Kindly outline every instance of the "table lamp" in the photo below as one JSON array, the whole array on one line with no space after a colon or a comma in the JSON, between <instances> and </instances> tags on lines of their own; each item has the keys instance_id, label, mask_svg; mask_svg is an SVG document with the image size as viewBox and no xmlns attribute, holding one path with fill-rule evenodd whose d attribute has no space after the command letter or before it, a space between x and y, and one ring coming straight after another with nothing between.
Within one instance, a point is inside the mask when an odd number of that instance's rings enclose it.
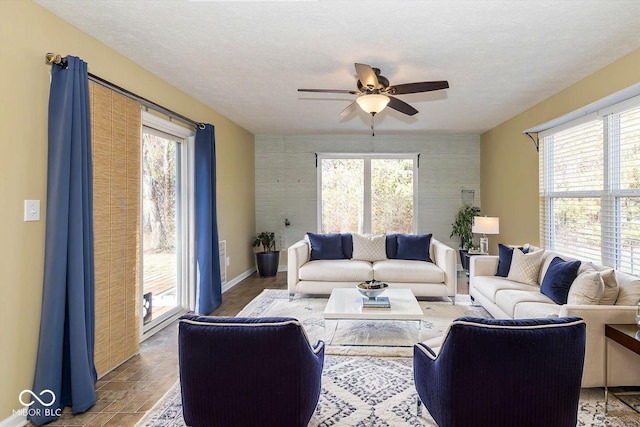
<instances>
[{"instance_id":1,"label":"table lamp","mask_svg":"<svg viewBox=\"0 0 640 427\"><path fill-rule=\"evenodd\" d=\"M499 234L499 217L483 217L475 216L472 227L472 232L476 234L482 234L482 237L480 239L480 253L488 253L488 241L487 234Z\"/></svg>"}]
</instances>

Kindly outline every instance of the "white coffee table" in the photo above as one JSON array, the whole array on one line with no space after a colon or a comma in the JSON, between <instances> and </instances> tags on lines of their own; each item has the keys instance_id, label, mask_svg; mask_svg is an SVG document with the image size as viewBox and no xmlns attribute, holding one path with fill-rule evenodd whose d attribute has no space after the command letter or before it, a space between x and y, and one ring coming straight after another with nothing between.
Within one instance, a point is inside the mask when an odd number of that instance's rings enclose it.
<instances>
[{"instance_id":1,"label":"white coffee table","mask_svg":"<svg viewBox=\"0 0 640 427\"><path fill-rule=\"evenodd\" d=\"M337 288L333 290L323 313L325 321L325 332L327 321L337 321L330 337L325 333L328 339L327 345L332 343L340 320L412 321L418 321L418 341L420 336L421 322L424 318L424 314L413 293L410 289L387 289L380 296L388 296L390 303L390 308L363 308L362 303L363 296L355 288ZM344 345L372 345L377 346L380 344L370 344L354 343ZM400 344L397 346L410 346Z\"/></svg>"}]
</instances>

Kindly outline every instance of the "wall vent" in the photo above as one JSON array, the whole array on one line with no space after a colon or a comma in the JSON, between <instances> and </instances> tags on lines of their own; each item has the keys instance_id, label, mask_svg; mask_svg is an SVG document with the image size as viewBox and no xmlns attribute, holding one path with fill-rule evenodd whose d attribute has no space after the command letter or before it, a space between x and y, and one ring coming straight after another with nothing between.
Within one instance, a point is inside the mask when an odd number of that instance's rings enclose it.
<instances>
[{"instance_id":1,"label":"wall vent","mask_svg":"<svg viewBox=\"0 0 640 427\"><path fill-rule=\"evenodd\" d=\"M221 283L224 284L227 282L227 261L226 240L221 240L223 241L219 241L219 260L221 276Z\"/></svg>"}]
</instances>

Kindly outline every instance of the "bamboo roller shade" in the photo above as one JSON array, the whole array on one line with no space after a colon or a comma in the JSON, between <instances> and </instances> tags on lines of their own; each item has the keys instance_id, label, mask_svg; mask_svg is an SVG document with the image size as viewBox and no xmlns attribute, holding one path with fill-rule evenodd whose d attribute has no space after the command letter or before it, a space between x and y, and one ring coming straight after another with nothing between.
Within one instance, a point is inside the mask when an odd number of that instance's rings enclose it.
<instances>
[{"instance_id":1,"label":"bamboo roller shade","mask_svg":"<svg viewBox=\"0 0 640 427\"><path fill-rule=\"evenodd\" d=\"M140 304L140 256L139 251L140 219L140 154L141 122L140 105L134 101L94 82L89 82L91 113L93 180L95 269L95 363L99 378L139 352Z\"/></svg>"}]
</instances>

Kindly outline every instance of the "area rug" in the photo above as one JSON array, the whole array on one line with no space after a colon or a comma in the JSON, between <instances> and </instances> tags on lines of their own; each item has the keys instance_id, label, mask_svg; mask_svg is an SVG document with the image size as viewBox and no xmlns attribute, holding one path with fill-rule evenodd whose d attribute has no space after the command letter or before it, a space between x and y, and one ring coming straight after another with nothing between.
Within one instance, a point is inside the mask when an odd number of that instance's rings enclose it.
<instances>
[{"instance_id":1,"label":"area rug","mask_svg":"<svg viewBox=\"0 0 640 427\"><path fill-rule=\"evenodd\" d=\"M421 321L353 320L328 321L326 325L322 315L328 299L319 297L297 297L290 301L286 290L264 290L239 313L238 317L286 316L296 318L302 323L312 344L322 339L326 345L325 354L334 355L382 356L391 357L411 357L413 353L413 345L417 342L443 336L451 323L455 318L463 316L473 316L485 318L492 317L481 307L472 305L468 295L458 295L455 305L440 299L434 300L418 301L425 315Z\"/></svg>"},{"instance_id":2,"label":"area rug","mask_svg":"<svg viewBox=\"0 0 640 427\"><path fill-rule=\"evenodd\" d=\"M416 426L437 426L425 409L419 418L416 414L416 403L417 395L413 381L412 358L326 356L322 377L322 388L318 405L308 426L389 426L393 427ZM582 389L578 412L578 426L611 426L640 427L640 415L614 397L609 398L609 416L604 416L604 394L602 388ZM136 426L141 427L184 427L179 381L167 393L145 416Z\"/></svg>"}]
</instances>

